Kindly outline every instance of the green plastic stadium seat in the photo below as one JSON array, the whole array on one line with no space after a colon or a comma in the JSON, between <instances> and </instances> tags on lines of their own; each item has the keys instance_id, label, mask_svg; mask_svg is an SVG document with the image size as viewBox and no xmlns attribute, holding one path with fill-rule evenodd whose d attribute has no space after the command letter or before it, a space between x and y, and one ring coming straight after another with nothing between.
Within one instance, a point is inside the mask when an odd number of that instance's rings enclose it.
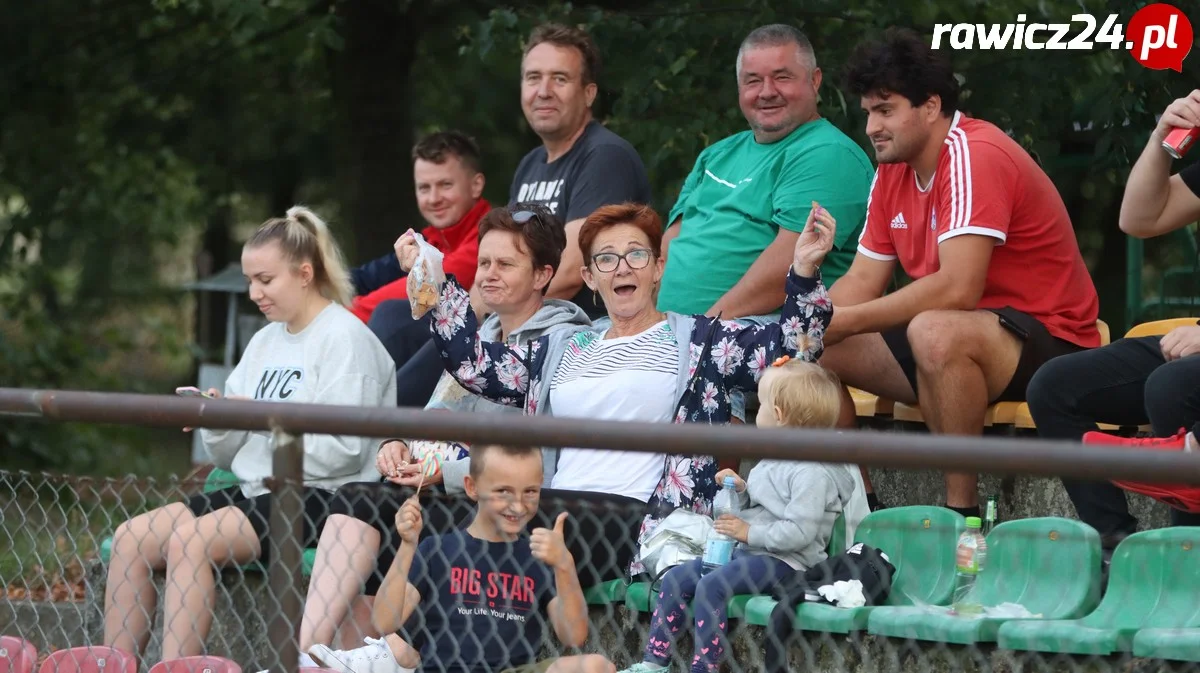
<instances>
[{"instance_id":1,"label":"green plastic stadium seat","mask_svg":"<svg viewBox=\"0 0 1200 673\"><path fill-rule=\"evenodd\" d=\"M844 552L849 547L846 543L846 522L844 513L840 513L835 520L830 539L826 549L827 557L835 556Z\"/></svg>"},{"instance_id":2,"label":"green plastic stadium seat","mask_svg":"<svg viewBox=\"0 0 1200 673\"><path fill-rule=\"evenodd\" d=\"M206 478L203 488L203 493L210 493L230 487L239 485L240 481L232 472L218 468L213 468Z\"/></svg>"},{"instance_id":3,"label":"green plastic stadium seat","mask_svg":"<svg viewBox=\"0 0 1200 673\"><path fill-rule=\"evenodd\" d=\"M1001 523L989 534L987 565L975 585L980 601L985 607L1015 602L1045 620L1077 619L1087 614L1099 603L1101 552L1099 535L1092 527L1077 521L1060 518L1032 518ZM965 618L919 607L880 607L871 613L867 631L875 635L959 644L994 642L1002 625L1012 619L998 618Z\"/></svg>"},{"instance_id":4,"label":"green plastic stadium seat","mask_svg":"<svg viewBox=\"0 0 1200 673\"><path fill-rule=\"evenodd\" d=\"M639 612L651 612L653 608L652 601L652 597L657 595L652 591L653 587L651 582L645 581L631 583L627 588L624 599L626 608L632 611Z\"/></svg>"},{"instance_id":5,"label":"green plastic stadium seat","mask_svg":"<svg viewBox=\"0 0 1200 673\"><path fill-rule=\"evenodd\" d=\"M628 586L625 581L621 579L609 581L584 589L585 603L589 605L602 605L615 604L624 600Z\"/></svg>"},{"instance_id":6,"label":"green plastic stadium seat","mask_svg":"<svg viewBox=\"0 0 1200 673\"><path fill-rule=\"evenodd\" d=\"M879 510L868 515L859 526L854 540L881 549L896 567L892 590L885 604L896 606L923 604L947 605L952 597L955 578L955 550L957 538L965 528L965 520L960 514L941 507L912 506ZM845 634L866 629L871 612L879 607L842 608L824 603L808 602L797 606L795 625L800 630ZM746 606L747 623L765 626L777 601L769 596L755 596Z\"/></svg>"},{"instance_id":7,"label":"green plastic stadium seat","mask_svg":"<svg viewBox=\"0 0 1200 673\"><path fill-rule=\"evenodd\" d=\"M1182 661L1200 662L1200 628L1153 628L1139 630L1133 640L1133 653L1135 657L1140 657Z\"/></svg>"},{"instance_id":8,"label":"green plastic stadium seat","mask_svg":"<svg viewBox=\"0 0 1200 673\"><path fill-rule=\"evenodd\" d=\"M1073 654L1109 655L1115 652L1128 652L1133 649L1135 636L1141 629L1176 629L1200 626L1200 557L1200 527L1177 527L1142 532L1130 536L1120 543L1112 556L1107 590L1097 609L1083 618L1074 620L1022 621L1005 623L999 630L998 644L1004 649ZM1148 638L1150 647L1163 637L1152 634Z\"/></svg>"}]
</instances>

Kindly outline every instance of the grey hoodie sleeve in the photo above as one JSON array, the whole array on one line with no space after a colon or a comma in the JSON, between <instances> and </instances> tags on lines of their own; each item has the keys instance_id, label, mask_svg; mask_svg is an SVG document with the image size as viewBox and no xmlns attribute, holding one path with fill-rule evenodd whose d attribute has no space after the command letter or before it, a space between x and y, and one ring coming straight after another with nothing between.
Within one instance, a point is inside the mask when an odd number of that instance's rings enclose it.
<instances>
[{"instance_id":1,"label":"grey hoodie sleeve","mask_svg":"<svg viewBox=\"0 0 1200 673\"><path fill-rule=\"evenodd\" d=\"M441 467L443 478L443 484L447 494L456 495L465 494L465 486L464 481L469 472L470 462L470 458L468 457L459 460L444 462Z\"/></svg>"},{"instance_id":2,"label":"grey hoodie sleeve","mask_svg":"<svg viewBox=\"0 0 1200 673\"><path fill-rule=\"evenodd\" d=\"M826 525L826 507L831 497L837 497L836 486L822 468L806 466L795 471L789 478L789 500L785 505L783 518L769 523L751 523L746 540L748 546L772 553L799 552L817 540L822 527Z\"/></svg>"}]
</instances>

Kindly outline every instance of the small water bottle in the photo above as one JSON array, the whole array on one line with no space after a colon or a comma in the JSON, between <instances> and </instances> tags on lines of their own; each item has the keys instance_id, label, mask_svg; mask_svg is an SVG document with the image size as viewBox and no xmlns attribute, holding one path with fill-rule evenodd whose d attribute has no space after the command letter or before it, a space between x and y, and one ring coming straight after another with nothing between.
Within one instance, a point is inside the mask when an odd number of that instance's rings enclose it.
<instances>
[{"instance_id":1,"label":"small water bottle","mask_svg":"<svg viewBox=\"0 0 1200 673\"><path fill-rule=\"evenodd\" d=\"M967 616L979 615L982 611L982 606L975 591L976 582L986 563L987 549L986 539L981 531L981 518L969 516L966 520L966 529L959 537L956 550L956 583L953 598L953 610L955 614Z\"/></svg>"},{"instance_id":2,"label":"small water bottle","mask_svg":"<svg viewBox=\"0 0 1200 673\"><path fill-rule=\"evenodd\" d=\"M704 575L727 564L731 559L736 542L733 538L719 533L714 529L707 538L702 561ZM714 521L725 514L737 515L739 509L734 477L728 476L724 479L722 490L718 492L713 501L713 517Z\"/></svg>"}]
</instances>

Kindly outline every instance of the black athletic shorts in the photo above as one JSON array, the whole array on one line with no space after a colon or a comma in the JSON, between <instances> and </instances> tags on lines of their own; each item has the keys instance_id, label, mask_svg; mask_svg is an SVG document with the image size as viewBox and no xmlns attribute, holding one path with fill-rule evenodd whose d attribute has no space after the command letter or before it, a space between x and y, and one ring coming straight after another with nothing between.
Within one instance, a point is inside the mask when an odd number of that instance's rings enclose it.
<instances>
[{"instance_id":1,"label":"black athletic shorts","mask_svg":"<svg viewBox=\"0 0 1200 673\"><path fill-rule=\"evenodd\" d=\"M1022 352L1012 379L1000 396L988 403L1025 400L1028 383L1041 365L1055 357L1085 350L1082 346L1054 337L1041 322L1029 315L1010 307L998 309L986 309L998 315L1002 326L1023 342ZM882 336L892 355L902 369L914 392L918 394L917 367L907 335L907 325L882 332Z\"/></svg>"},{"instance_id":2,"label":"black athletic shorts","mask_svg":"<svg viewBox=\"0 0 1200 673\"><path fill-rule=\"evenodd\" d=\"M250 498L246 497L238 485L220 490L193 496L186 502L193 515L199 517L227 507L236 508L245 514L259 541L262 552L259 560L264 564L269 562L269 552L268 535L270 515L270 493ZM323 489L305 487L303 491L303 501L304 521L301 544L305 548L315 546L328 514L333 493Z\"/></svg>"},{"instance_id":3,"label":"black athletic shorts","mask_svg":"<svg viewBox=\"0 0 1200 673\"><path fill-rule=\"evenodd\" d=\"M384 481L348 483L339 488L331 502L330 513L347 515L370 525L380 533L381 539L376 568L365 583L364 595L374 596L392 564L400 543L395 527L395 516L402 504L412 496L416 489ZM421 537L445 534L469 524L474 514L474 502L465 497L451 497L446 495L442 484L422 488L421 499L423 522Z\"/></svg>"}]
</instances>

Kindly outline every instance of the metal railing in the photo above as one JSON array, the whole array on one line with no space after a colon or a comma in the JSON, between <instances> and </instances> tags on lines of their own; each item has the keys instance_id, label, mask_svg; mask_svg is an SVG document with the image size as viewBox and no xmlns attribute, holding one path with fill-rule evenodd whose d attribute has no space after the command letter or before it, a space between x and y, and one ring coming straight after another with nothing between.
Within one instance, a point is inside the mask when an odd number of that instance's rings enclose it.
<instances>
[{"instance_id":1,"label":"metal railing","mask_svg":"<svg viewBox=\"0 0 1200 673\"><path fill-rule=\"evenodd\" d=\"M997 437L951 437L909 433L847 432L685 424L622 423L499 414L428 413L420 410L221 400L94 392L0 388L0 415L49 421L269 431L274 439L273 476L265 480L272 500L268 541L275 559L266 565L268 589L275 602L266 624L273 651L268 670L296 671L300 655L295 631L304 607L302 560L304 434L334 434L381 438L395 437L557 447L563 446L658 453L701 454L727 459L766 459L845 463L900 469L927 469L1104 480L1112 478L1165 483L1200 483L1200 456L1191 453L1129 451L1074 443Z\"/></svg>"},{"instance_id":2,"label":"metal railing","mask_svg":"<svg viewBox=\"0 0 1200 673\"><path fill-rule=\"evenodd\" d=\"M557 447L565 446L659 453L701 453L727 459L747 458L851 463L874 467L976 471L1001 475L1032 475L1104 480L1114 478L1160 483L1200 483L1200 454L1165 452L1132 452L1062 441L992 437L966 437L723 426L693 424L617 423L590 420L451 412L427 413L422 410L219 400L146 395L0 388L0 414L60 421L130 424L160 427L199 427L261 431L280 430L293 434L347 434L379 438L395 437Z\"/></svg>"}]
</instances>

